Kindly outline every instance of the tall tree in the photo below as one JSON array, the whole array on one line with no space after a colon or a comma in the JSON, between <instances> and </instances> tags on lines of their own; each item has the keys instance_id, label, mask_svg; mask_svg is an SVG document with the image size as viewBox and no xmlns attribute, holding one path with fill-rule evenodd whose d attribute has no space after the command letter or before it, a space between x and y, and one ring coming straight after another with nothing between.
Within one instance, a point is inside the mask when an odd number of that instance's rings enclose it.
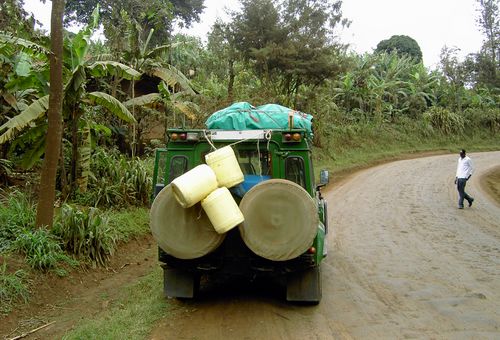
<instances>
[{"instance_id":1,"label":"tall tree","mask_svg":"<svg viewBox=\"0 0 500 340\"><path fill-rule=\"evenodd\" d=\"M488 53L492 59L494 65L496 65L496 61L500 59L500 16L498 4L499 0L477 0L480 6L480 15L478 21L482 31L486 38L485 42L485 46L488 51Z\"/></svg>"},{"instance_id":2,"label":"tall tree","mask_svg":"<svg viewBox=\"0 0 500 340\"><path fill-rule=\"evenodd\" d=\"M0 30L11 33L18 37L31 37L34 32L34 28L35 20L32 15L31 18L23 8L24 4L24 0L2 0L0 3Z\"/></svg>"},{"instance_id":3,"label":"tall tree","mask_svg":"<svg viewBox=\"0 0 500 340\"><path fill-rule=\"evenodd\" d=\"M408 36L404 35L393 35L391 38L380 41L377 46L375 52L378 53L384 52L389 53L396 52L400 56L408 56L413 58L417 62L422 62L422 52L419 45L416 40Z\"/></svg>"},{"instance_id":4,"label":"tall tree","mask_svg":"<svg viewBox=\"0 0 500 340\"><path fill-rule=\"evenodd\" d=\"M446 105L456 110L461 111L463 107L463 103L462 99L465 89L464 85L465 85L469 76L464 64L459 62L457 55L459 49L455 48L449 48L445 46L441 50L440 58L441 70L445 78L449 84L449 90L447 96L444 97L451 102Z\"/></svg>"},{"instance_id":5,"label":"tall tree","mask_svg":"<svg viewBox=\"0 0 500 340\"><path fill-rule=\"evenodd\" d=\"M221 81L227 78L227 102L233 102L233 92L235 76L235 64L239 55L236 46L238 40L235 36L234 25L224 23L220 21L216 21L212 28L212 30L209 34L207 48L212 58L208 58L208 67Z\"/></svg>"},{"instance_id":6,"label":"tall tree","mask_svg":"<svg viewBox=\"0 0 500 340\"><path fill-rule=\"evenodd\" d=\"M38 227L45 226L51 227L53 223L55 194L56 175L62 139L62 113L63 91L63 20L65 0L52 0L51 25L51 47L52 53L50 56L50 80L49 101L48 118L47 143L41 175L39 191L39 198L37 208L36 224Z\"/></svg>"},{"instance_id":7,"label":"tall tree","mask_svg":"<svg viewBox=\"0 0 500 340\"><path fill-rule=\"evenodd\" d=\"M332 61L342 46L335 43L334 29L339 25L349 25L348 20L342 18L341 6L343 1L335 0L284 0L279 2L270 0L259 0L255 1L243 0L241 12L233 14L236 41L238 50L245 56L247 60L251 60L260 76L266 78L276 77L273 81L280 83L282 90L291 104L295 104L300 86L306 84L315 86L339 71L339 65Z\"/></svg>"},{"instance_id":8,"label":"tall tree","mask_svg":"<svg viewBox=\"0 0 500 340\"><path fill-rule=\"evenodd\" d=\"M477 0L479 7L479 12L478 23L485 38L484 44L481 52L475 56L475 68L477 76L477 85L483 85L494 89L500 87L500 23L499 0Z\"/></svg>"},{"instance_id":9,"label":"tall tree","mask_svg":"<svg viewBox=\"0 0 500 340\"><path fill-rule=\"evenodd\" d=\"M205 0L125 0L121 1L107 0L67 0L65 24L74 23L88 24L91 20L91 14L93 9L98 5L100 6L100 15L105 31L106 36L113 34L121 26L124 12L135 22L141 27L144 34L143 39L145 39L151 29L154 29L157 33L152 41L153 45L167 43L175 21L182 26L188 27L194 22L199 21L199 16L202 12L204 8L203 4ZM119 37L123 40L123 35Z\"/></svg>"}]
</instances>

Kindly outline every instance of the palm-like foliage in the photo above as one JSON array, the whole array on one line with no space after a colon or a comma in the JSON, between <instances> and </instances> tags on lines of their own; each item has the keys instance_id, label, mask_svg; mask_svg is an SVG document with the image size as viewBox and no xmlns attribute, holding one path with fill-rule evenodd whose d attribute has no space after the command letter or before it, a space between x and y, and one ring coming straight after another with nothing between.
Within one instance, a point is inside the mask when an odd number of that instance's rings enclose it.
<instances>
[{"instance_id":1,"label":"palm-like foliage","mask_svg":"<svg viewBox=\"0 0 500 340\"><path fill-rule=\"evenodd\" d=\"M123 56L124 62L140 72L143 79L156 78L161 80L156 93L142 93L136 98L135 88L136 82L132 81L130 100L126 102L126 106L130 109L138 122L134 126L132 151L134 155L141 142L142 133L156 120L164 120L170 107L181 112L191 119L197 116L199 110L197 106L188 100L182 100L186 96L190 97L196 94L192 84L182 72L167 62L167 52L176 47L178 43L158 46L150 48L150 43L155 30L151 29L146 39L142 40L142 28L132 21L127 28L128 47Z\"/></svg>"},{"instance_id":2,"label":"palm-like foliage","mask_svg":"<svg viewBox=\"0 0 500 340\"><path fill-rule=\"evenodd\" d=\"M395 54L374 54L355 58L354 67L339 79L333 89L333 96L339 105L358 118L393 119L401 114L416 116L426 110L428 106L435 102L436 96L433 90L438 83L438 77L433 74L429 74L421 63L417 64L409 57L400 57Z\"/></svg>"},{"instance_id":3,"label":"palm-like foliage","mask_svg":"<svg viewBox=\"0 0 500 340\"><path fill-rule=\"evenodd\" d=\"M65 124L71 126L72 157L71 168L71 181L75 182L77 175L78 154L79 140L78 134L79 128L79 121L83 114L86 105L99 106L119 118L127 122L135 122L134 118L130 111L115 98L105 93L96 91L87 93L86 88L90 80L97 77L112 76L130 80L138 78L141 74L128 66L114 61L100 61L92 62L88 57L88 51L90 43L90 38L97 25L97 8L93 15L94 20L72 38L65 39L65 56L64 65L66 78L64 89L64 95L63 112ZM48 94L34 101L19 114L0 126L0 144L10 141L24 129L31 128L28 133L35 127L45 123L45 115L48 108ZM15 44L19 48L28 48L43 51L43 47L25 40L12 38L8 40L4 37L4 43L10 46ZM41 139L34 141L34 145L44 146ZM43 149L31 156L38 157L43 153ZM32 165L34 160L24 163ZM90 146L83 145L83 151ZM84 168L82 173L87 173ZM83 141L89 141L86 137Z\"/></svg>"}]
</instances>

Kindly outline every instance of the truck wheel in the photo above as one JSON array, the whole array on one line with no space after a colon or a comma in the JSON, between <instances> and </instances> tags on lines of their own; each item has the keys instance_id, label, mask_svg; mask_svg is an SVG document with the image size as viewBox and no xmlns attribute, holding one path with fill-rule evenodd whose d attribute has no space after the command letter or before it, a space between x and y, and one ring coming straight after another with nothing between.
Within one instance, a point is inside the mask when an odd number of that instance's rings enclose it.
<instances>
[{"instance_id":1,"label":"truck wheel","mask_svg":"<svg viewBox=\"0 0 500 340\"><path fill-rule=\"evenodd\" d=\"M302 271L290 273L287 275L286 290L286 297L287 301L298 302L305 302L313 304L318 304L320 301L322 296L321 279L321 271L319 266L318 266Z\"/></svg>"},{"instance_id":2,"label":"truck wheel","mask_svg":"<svg viewBox=\"0 0 500 340\"><path fill-rule=\"evenodd\" d=\"M189 272L167 267L163 267L164 277L164 294L166 297L187 298L194 298L198 292L199 288L200 280L200 276L194 273Z\"/></svg>"}]
</instances>

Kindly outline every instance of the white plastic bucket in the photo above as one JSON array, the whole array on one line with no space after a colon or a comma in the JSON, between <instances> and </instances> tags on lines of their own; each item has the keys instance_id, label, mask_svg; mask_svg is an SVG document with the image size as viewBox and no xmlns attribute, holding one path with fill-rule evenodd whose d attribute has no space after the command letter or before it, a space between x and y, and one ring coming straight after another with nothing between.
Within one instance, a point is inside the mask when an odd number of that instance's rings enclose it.
<instances>
[{"instance_id":1,"label":"white plastic bucket","mask_svg":"<svg viewBox=\"0 0 500 340\"><path fill-rule=\"evenodd\" d=\"M222 187L215 190L202 201L201 204L217 233L221 234L225 233L238 225L244 221L244 217L237 204L229 191L226 187Z\"/></svg>"},{"instance_id":2,"label":"white plastic bucket","mask_svg":"<svg viewBox=\"0 0 500 340\"><path fill-rule=\"evenodd\" d=\"M171 183L175 197L179 203L184 208L189 208L202 200L218 187L216 176L213 170L208 165L202 164L194 168L173 180Z\"/></svg>"},{"instance_id":3,"label":"white plastic bucket","mask_svg":"<svg viewBox=\"0 0 500 340\"><path fill-rule=\"evenodd\" d=\"M222 148L212 152L206 155L205 158L207 165L209 165L215 173L220 187L225 187L229 188L241 183L244 181L244 177L234 152L231 146L226 146Z\"/></svg>"}]
</instances>

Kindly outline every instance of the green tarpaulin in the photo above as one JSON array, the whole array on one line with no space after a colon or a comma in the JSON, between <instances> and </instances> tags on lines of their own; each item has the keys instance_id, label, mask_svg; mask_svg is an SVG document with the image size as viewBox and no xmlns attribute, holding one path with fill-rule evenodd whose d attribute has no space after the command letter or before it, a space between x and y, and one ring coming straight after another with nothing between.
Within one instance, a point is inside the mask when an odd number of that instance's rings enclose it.
<instances>
[{"instance_id":1,"label":"green tarpaulin","mask_svg":"<svg viewBox=\"0 0 500 340\"><path fill-rule=\"evenodd\" d=\"M212 114L206 122L207 129L234 130L271 129L305 129L312 134L311 122L313 117L309 114L304 113L276 104L268 104L256 107L253 106L247 102L237 102L226 108L220 110ZM293 126L289 127L290 118L293 117Z\"/></svg>"}]
</instances>

